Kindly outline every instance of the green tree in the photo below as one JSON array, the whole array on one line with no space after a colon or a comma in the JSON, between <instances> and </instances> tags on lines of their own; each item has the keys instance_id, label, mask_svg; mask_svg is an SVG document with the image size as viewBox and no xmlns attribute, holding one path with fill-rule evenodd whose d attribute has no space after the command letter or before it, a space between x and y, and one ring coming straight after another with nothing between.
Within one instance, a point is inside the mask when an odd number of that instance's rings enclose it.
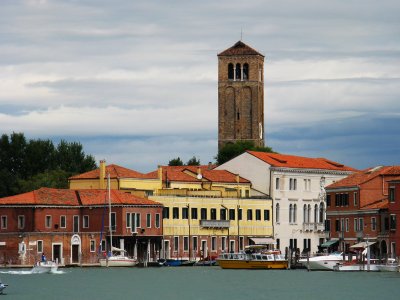
<instances>
[{"instance_id":1,"label":"green tree","mask_svg":"<svg viewBox=\"0 0 400 300\"><path fill-rule=\"evenodd\" d=\"M200 159L198 159L194 156L190 159L189 159L187 163L186 164L186 165L191 166L199 166L200 164Z\"/></svg>"},{"instance_id":2,"label":"green tree","mask_svg":"<svg viewBox=\"0 0 400 300\"><path fill-rule=\"evenodd\" d=\"M168 166L183 166L183 163L181 159L179 158L181 157L176 157L178 158L171 159L168 164Z\"/></svg>"},{"instance_id":3,"label":"green tree","mask_svg":"<svg viewBox=\"0 0 400 300\"><path fill-rule=\"evenodd\" d=\"M33 176L25 180L21 178L18 182L19 189L19 193L27 192L38 189L42 187L57 188L68 188L68 180L70 173L60 169L55 169L57 170L52 170L41 173L36 174Z\"/></svg>"},{"instance_id":4,"label":"green tree","mask_svg":"<svg viewBox=\"0 0 400 300\"><path fill-rule=\"evenodd\" d=\"M238 141L235 143L229 143L227 144L223 147L221 149L216 156L217 164L220 165L230 160L243 153L247 150L251 150L255 151L266 152L275 153L271 147L258 147L254 146L254 143L250 141Z\"/></svg>"}]
</instances>

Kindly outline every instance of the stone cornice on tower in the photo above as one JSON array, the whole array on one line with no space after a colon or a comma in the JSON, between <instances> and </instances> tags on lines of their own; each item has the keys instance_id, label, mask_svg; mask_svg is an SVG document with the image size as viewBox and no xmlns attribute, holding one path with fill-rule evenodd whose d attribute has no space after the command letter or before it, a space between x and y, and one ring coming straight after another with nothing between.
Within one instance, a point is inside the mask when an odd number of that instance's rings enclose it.
<instances>
[{"instance_id":1,"label":"stone cornice on tower","mask_svg":"<svg viewBox=\"0 0 400 300\"><path fill-rule=\"evenodd\" d=\"M248 55L258 55L264 57L266 57L257 51L244 43L241 41L239 41L236 43L231 47L225 50L218 54L218 56L229 56Z\"/></svg>"}]
</instances>

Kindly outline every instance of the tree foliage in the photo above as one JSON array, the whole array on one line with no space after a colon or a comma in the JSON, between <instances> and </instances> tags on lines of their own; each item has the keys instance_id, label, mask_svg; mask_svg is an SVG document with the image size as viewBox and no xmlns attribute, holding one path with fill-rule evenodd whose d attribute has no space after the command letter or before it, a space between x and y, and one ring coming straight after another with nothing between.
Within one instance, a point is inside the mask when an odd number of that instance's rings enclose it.
<instances>
[{"instance_id":1,"label":"tree foliage","mask_svg":"<svg viewBox=\"0 0 400 300\"><path fill-rule=\"evenodd\" d=\"M12 195L33 190L42 187L66 188L68 185L68 177L80 173L92 170L97 167L93 156L84 154L82 144L75 142L69 142L62 140L56 147L51 140L31 140L27 141L23 133L14 133L9 136L4 133L0 139L0 197Z\"/></svg>"},{"instance_id":2,"label":"tree foliage","mask_svg":"<svg viewBox=\"0 0 400 300\"><path fill-rule=\"evenodd\" d=\"M263 147L255 146L253 142L249 141L238 141L235 143L229 143L220 149L216 157L215 157L217 161L217 164L220 165L230 160L243 153L247 150L251 150L255 151L266 152L275 153L271 147Z\"/></svg>"},{"instance_id":3,"label":"tree foliage","mask_svg":"<svg viewBox=\"0 0 400 300\"><path fill-rule=\"evenodd\" d=\"M199 166L200 164L200 159L198 159L194 156L190 159L189 159L187 163L186 164L186 165L191 166Z\"/></svg>"},{"instance_id":4,"label":"tree foliage","mask_svg":"<svg viewBox=\"0 0 400 300\"><path fill-rule=\"evenodd\" d=\"M176 157L178 158L171 159L168 164L168 166L181 166L183 165L183 161L179 158L181 157Z\"/></svg>"}]
</instances>

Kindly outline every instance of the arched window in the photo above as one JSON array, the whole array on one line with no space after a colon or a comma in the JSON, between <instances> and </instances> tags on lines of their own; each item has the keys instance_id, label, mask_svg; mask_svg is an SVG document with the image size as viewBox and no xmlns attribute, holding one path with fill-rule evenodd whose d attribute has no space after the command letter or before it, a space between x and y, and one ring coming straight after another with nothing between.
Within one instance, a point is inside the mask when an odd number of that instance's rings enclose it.
<instances>
[{"instance_id":1,"label":"arched window","mask_svg":"<svg viewBox=\"0 0 400 300\"><path fill-rule=\"evenodd\" d=\"M236 77L235 75L236 80L241 80L241 66L238 62L236 65L236 71L235 69L236 75L235 73Z\"/></svg>"},{"instance_id":2,"label":"arched window","mask_svg":"<svg viewBox=\"0 0 400 300\"><path fill-rule=\"evenodd\" d=\"M314 209L314 223L318 223L318 206L319 205L315 204Z\"/></svg>"},{"instance_id":3,"label":"arched window","mask_svg":"<svg viewBox=\"0 0 400 300\"><path fill-rule=\"evenodd\" d=\"M324 203L322 202L320 203L319 216L319 223L323 223L324 221Z\"/></svg>"},{"instance_id":4,"label":"arched window","mask_svg":"<svg viewBox=\"0 0 400 300\"><path fill-rule=\"evenodd\" d=\"M293 218L293 223L296 223L297 219L297 204L294 204L293 207L293 216L292 220Z\"/></svg>"},{"instance_id":5,"label":"arched window","mask_svg":"<svg viewBox=\"0 0 400 300\"><path fill-rule=\"evenodd\" d=\"M249 78L249 66L246 62L243 66L243 80L248 80Z\"/></svg>"},{"instance_id":6,"label":"arched window","mask_svg":"<svg viewBox=\"0 0 400 300\"><path fill-rule=\"evenodd\" d=\"M276 218L276 223L279 223L280 215L279 216L280 211L278 210L280 210L279 203L277 203L276 206L276 213L275 220Z\"/></svg>"},{"instance_id":7,"label":"arched window","mask_svg":"<svg viewBox=\"0 0 400 300\"><path fill-rule=\"evenodd\" d=\"M234 78L234 67L232 63L229 63L228 68L228 78L229 80L233 80Z\"/></svg>"},{"instance_id":8,"label":"arched window","mask_svg":"<svg viewBox=\"0 0 400 300\"><path fill-rule=\"evenodd\" d=\"M289 206L289 223L292 223L292 218L293 210L293 206L291 203Z\"/></svg>"},{"instance_id":9,"label":"arched window","mask_svg":"<svg viewBox=\"0 0 400 300\"><path fill-rule=\"evenodd\" d=\"M308 209L307 211L307 206L308 205L304 204L303 211L303 223L308 223L307 217Z\"/></svg>"}]
</instances>

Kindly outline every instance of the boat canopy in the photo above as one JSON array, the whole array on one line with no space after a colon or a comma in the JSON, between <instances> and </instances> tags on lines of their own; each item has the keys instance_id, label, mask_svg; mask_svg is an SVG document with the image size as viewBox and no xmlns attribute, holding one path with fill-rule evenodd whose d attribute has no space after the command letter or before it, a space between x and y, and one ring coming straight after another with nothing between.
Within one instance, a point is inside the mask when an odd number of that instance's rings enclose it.
<instances>
[{"instance_id":1,"label":"boat canopy","mask_svg":"<svg viewBox=\"0 0 400 300\"><path fill-rule=\"evenodd\" d=\"M338 240L330 240L320 245L320 247L324 248L328 248L335 244L336 243L340 241Z\"/></svg>"},{"instance_id":2,"label":"boat canopy","mask_svg":"<svg viewBox=\"0 0 400 300\"><path fill-rule=\"evenodd\" d=\"M253 237L249 239L252 240L255 244L256 245L264 245L277 244L275 240L272 238L257 238Z\"/></svg>"},{"instance_id":3,"label":"boat canopy","mask_svg":"<svg viewBox=\"0 0 400 300\"><path fill-rule=\"evenodd\" d=\"M376 242L362 242L355 244L351 246L350 247L350 248L355 249L363 249L368 247L376 243Z\"/></svg>"},{"instance_id":4,"label":"boat canopy","mask_svg":"<svg viewBox=\"0 0 400 300\"><path fill-rule=\"evenodd\" d=\"M126 252L126 250L115 247L111 247L113 248L110 250L117 252Z\"/></svg>"}]
</instances>

